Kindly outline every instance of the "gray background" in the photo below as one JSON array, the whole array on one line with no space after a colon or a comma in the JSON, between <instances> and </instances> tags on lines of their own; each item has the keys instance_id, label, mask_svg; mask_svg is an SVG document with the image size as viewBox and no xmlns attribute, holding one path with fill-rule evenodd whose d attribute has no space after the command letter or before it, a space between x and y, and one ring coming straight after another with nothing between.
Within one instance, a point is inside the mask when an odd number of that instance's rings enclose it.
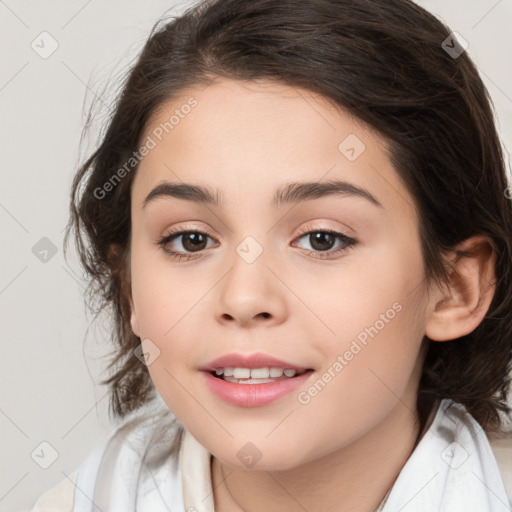
<instances>
[{"instance_id":1,"label":"gray background","mask_svg":"<svg viewBox=\"0 0 512 512\"><path fill-rule=\"evenodd\" d=\"M105 388L97 385L106 361L100 357L108 352L108 316L95 321L84 312L81 271L72 250L68 262L63 257L63 230L68 218L68 199L72 176L80 159L79 144L85 111L95 96L108 105L109 98L102 89L111 74L114 78L132 61L158 17L174 5L178 13L190 3L156 0L149 2L129 2L88 0L31 2L16 0L0 1L0 107L1 115L0 226L3 244L0 259L0 310L2 333L0 424L0 511L12 511L30 507L39 495L65 478L114 427L107 417L108 398ZM502 138L510 153L512 137L512 70L510 64L512 0L423 0L420 4L439 16L468 41L470 54L475 61L495 103ZM48 469L40 468L31 455L41 464L49 463L52 451L41 442L49 442L59 456ZM51 50L52 39L40 35L45 30L58 45L54 53L42 59L39 53ZM45 237L55 246L56 253L48 252L45 262L40 260L50 246ZM94 138L82 147L83 154L94 144Z\"/></svg>"}]
</instances>

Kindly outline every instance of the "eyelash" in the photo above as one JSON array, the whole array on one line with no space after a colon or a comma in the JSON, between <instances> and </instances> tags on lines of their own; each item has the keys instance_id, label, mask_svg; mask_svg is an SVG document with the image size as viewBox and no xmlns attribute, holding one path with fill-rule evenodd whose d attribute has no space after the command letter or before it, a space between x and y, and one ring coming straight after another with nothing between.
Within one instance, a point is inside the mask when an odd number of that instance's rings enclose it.
<instances>
[{"instance_id":1,"label":"eyelash","mask_svg":"<svg viewBox=\"0 0 512 512\"><path fill-rule=\"evenodd\" d=\"M312 229L307 227L299 232L297 238L300 239L309 234L314 233L326 233L330 234L343 243L344 247L338 249L333 251L331 250L322 252L317 251L305 250L308 254L320 259L330 259L334 255L345 252L359 244L357 240L344 234L344 233L328 229ZM195 259L194 254L200 254L201 250L195 253L184 253L168 249L166 246L172 241L180 235L194 233L208 236L208 237L214 239L210 232L191 229L177 229L171 231L159 240L157 243L167 255L173 259L178 261Z\"/></svg>"}]
</instances>

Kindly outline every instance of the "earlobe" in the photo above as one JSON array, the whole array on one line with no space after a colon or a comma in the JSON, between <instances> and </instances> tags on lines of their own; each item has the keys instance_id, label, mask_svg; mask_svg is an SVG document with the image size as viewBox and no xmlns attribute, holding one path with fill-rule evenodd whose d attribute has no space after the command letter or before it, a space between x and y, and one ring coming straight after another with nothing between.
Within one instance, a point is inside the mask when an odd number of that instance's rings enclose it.
<instances>
[{"instance_id":1,"label":"earlobe","mask_svg":"<svg viewBox=\"0 0 512 512\"><path fill-rule=\"evenodd\" d=\"M132 295L131 284L124 279L124 283L123 285L125 293L129 303L130 311L130 322L131 328L133 332L136 336L140 337L140 331L136 313L135 309Z\"/></svg>"},{"instance_id":2,"label":"earlobe","mask_svg":"<svg viewBox=\"0 0 512 512\"><path fill-rule=\"evenodd\" d=\"M424 334L433 341L446 341L455 339L470 333L480 324L488 310L495 292L496 280L495 274L496 254L492 241L487 237L479 235L469 238L457 246L454 251L457 255L451 261L449 275L449 281L446 287L438 288L432 293L429 308L429 315Z\"/></svg>"},{"instance_id":3,"label":"earlobe","mask_svg":"<svg viewBox=\"0 0 512 512\"><path fill-rule=\"evenodd\" d=\"M133 333L137 336L140 337L140 332L137 317L133 306L133 302L131 298L130 299L130 309L131 311L130 322Z\"/></svg>"}]
</instances>

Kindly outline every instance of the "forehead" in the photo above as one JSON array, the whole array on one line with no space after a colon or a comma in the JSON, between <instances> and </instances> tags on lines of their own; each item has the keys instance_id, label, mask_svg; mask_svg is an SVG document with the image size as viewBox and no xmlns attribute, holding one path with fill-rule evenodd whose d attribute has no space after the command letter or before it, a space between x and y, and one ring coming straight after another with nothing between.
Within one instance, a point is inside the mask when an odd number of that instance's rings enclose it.
<instances>
[{"instance_id":1,"label":"forehead","mask_svg":"<svg viewBox=\"0 0 512 512\"><path fill-rule=\"evenodd\" d=\"M154 146L140 163L133 189L134 201L141 203L156 184L166 181L203 184L213 192L219 190L217 198L223 203L234 197L250 198L264 192L270 205L274 202L276 189L282 184L300 181L324 181L338 179L346 179L361 188L377 190L384 203L401 199L411 206L412 201L391 164L384 139L359 120L325 98L310 91L271 81L251 81L217 80L208 85L190 87L162 104L147 122L141 141L152 140Z\"/></svg>"},{"instance_id":2,"label":"forehead","mask_svg":"<svg viewBox=\"0 0 512 512\"><path fill-rule=\"evenodd\" d=\"M239 143L247 136L253 137L259 135L262 139L252 139L252 143L265 142L278 142L284 146L286 139L275 140L270 136L279 131L288 140L300 140L306 137L314 144L320 140L328 143L334 133L344 129L354 129L364 138L375 137L374 143L384 144L383 140L366 125L327 98L308 90L269 80L240 81L236 80L218 79L206 85L197 85L181 91L174 97L162 103L148 121L144 131L144 136L163 128L164 139L178 138L182 135L195 135L199 138L224 137ZM343 133L338 133L335 139Z\"/></svg>"}]
</instances>

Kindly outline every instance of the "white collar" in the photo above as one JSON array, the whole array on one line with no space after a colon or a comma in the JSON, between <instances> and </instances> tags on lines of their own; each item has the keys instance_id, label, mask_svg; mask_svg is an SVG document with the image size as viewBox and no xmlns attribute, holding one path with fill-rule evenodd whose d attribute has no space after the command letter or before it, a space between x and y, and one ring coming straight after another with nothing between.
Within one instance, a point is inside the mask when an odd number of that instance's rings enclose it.
<instances>
[{"instance_id":1,"label":"white collar","mask_svg":"<svg viewBox=\"0 0 512 512\"><path fill-rule=\"evenodd\" d=\"M497 463L484 430L461 404L446 399L441 401L433 422L418 444L401 471L391 491L383 512L445 512L508 512L512 510Z\"/></svg>"},{"instance_id":2,"label":"white collar","mask_svg":"<svg viewBox=\"0 0 512 512\"><path fill-rule=\"evenodd\" d=\"M106 512L111 511L136 512L183 512L193 510L200 512L214 512L214 506L211 481L211 453L177 422L167 409L162 416L154 415L122 425L90 455L79 468L75 485L73 512ZM432 422L399 474L381 512L512 512L498 467L485 432L463 405L442 399Z\"/></svg>"},{"instance_id":3,"label":"white collar","mask_svg":"<svg viewBox=\"0 0 512 512\"><path fill-rule=\"evenodd\" d=\"M196 440L189 431L185 430L184 438L182 446L181 461L182 485L184 504L185 510L201 512L214 512L214 505L211 480L211 453Z\"/></svg>"}]
</instances>

